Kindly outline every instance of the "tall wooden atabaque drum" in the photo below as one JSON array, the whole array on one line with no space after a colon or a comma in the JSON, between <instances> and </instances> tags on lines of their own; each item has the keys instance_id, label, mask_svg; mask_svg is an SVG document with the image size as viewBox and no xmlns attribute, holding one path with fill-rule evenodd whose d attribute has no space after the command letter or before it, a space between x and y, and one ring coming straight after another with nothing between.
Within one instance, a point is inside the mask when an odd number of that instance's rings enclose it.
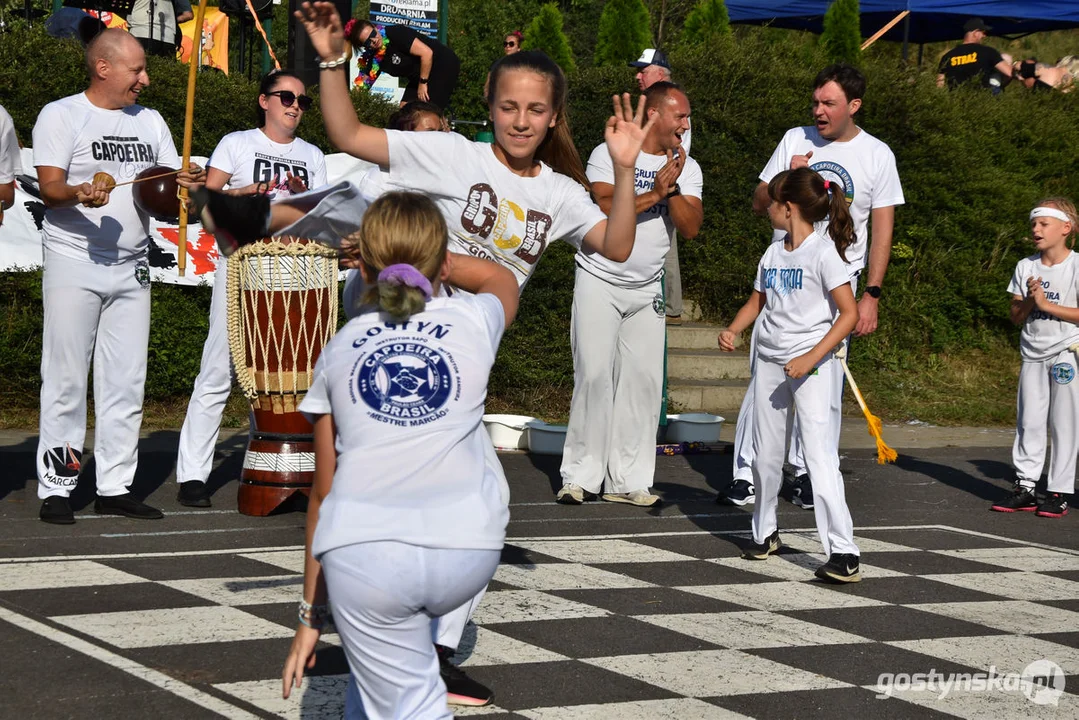
<instances>
[{"instance_id":1,"label":"tall wooden atabaque drum","mask_svg":"<svg viewBox=\"0 0 1079 720\"><path fill-rule=\"evenodd\" d=\"M315 466L312 427L297 409L311 383L314 366L320 352L336 330L338 311L338 262L336 250L303 239L284 237L265 239L240 248L228 259L228 327L231 356L237 380L251 404L252 424L241 477L238 500L240 513L264 517L297 493L308 494L313 483Z\"/></svg>"}]
</instances>

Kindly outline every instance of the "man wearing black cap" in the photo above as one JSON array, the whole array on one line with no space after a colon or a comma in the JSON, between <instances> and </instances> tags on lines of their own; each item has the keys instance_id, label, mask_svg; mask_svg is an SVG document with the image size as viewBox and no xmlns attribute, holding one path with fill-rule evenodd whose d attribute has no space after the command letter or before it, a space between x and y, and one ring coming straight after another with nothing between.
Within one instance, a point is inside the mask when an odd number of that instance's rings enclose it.
<instances>
[{"instance_id":1,"label":"man wearing black cap","mask_svg":"<svg viewBox=\"0 0 1079 720\"><path fill-rule=\"evenodd\" d=\"M667 324L681 325L683 307L677 239L677 233L672 240L665 264L664 288L666 320ZM672 71L665 53L660 50L650 48L645 50L637 61L629 63L630 67L638 68L636 78L642 93L657 82L672 82ZM691 129L686 129L681 138L681 147L687 158L690 150Z\"/></svg>"},{"instance_id":2,"label":"man wearing black cap","mask_svg":"<svg viewBox=\"0 0 1079 720\"><path fill-rule=\"evenodd\" d=\"M965 23L963 43L954 48L942 57L938 69L937 86L953 88L978 77L983 87L990 89L996 94L1002 90L1002 84L1012 78L1012 69L1010 61L994 48L981 44L991 29L981 18L972 18Z\"/></svg>"}]
</instances>

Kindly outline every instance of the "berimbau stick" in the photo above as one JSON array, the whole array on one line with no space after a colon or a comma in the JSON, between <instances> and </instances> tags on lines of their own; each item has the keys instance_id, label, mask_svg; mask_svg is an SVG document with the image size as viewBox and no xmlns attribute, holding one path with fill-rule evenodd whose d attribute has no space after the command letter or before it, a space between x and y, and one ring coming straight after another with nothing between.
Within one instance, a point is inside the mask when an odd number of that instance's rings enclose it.
<instances>
[{"instance_id":1,"label":"berimbau stick","mask_svg":"<svg viewBox=\"0 0 1079 720\"><path fill-rule=\"evenodd\" d=\"M201 39L207 0L200 0L196 13L191 56L189 56L189 67L181 168L187 170L190 161L194 105L197 72L201 61ZM187 208L188 190L184 187L180 187L179 192L180 199L177 270L180 277L184 277L186 269L187 230L188 219Z\"/></svg>"}]
</instances>

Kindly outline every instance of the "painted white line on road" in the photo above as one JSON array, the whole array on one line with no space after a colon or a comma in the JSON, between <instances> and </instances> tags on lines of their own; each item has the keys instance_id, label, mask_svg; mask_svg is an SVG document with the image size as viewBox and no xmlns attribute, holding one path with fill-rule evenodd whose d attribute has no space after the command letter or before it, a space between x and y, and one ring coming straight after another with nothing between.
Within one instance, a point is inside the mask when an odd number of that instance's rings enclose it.
<instances>
[{"instance_id":1,"label":"painted white line on road","mask_svg":"<svg viewBox=\"0 0 1079 720\"><path fill-rule=\"evenodd\" d=\"M237 511L233 510L201 510L199 511L169 511L166 516L169 517L211 515L219 515L228 514L235 515ZM75 515L76 520L109 519L114 519L118 516L112 515L101 515L94 513L88 513Z\"/></svg>"},{"instance_id":2,"label":"painted white line on road","mask_svg":"<svg viewBox=\"0 0 1079 720\"><path fill-rule=\"evenodd\" d=\"M96 537L107 538L150 537L182 535L191 535L225 533L236 532L257 532L261 531L283 529L278 527L268 528L259 528L244 527L240 528L199 529L191 530L164 531L141 533L108 533L100 534Z\"/></svg>"},{"instance_id":3,"label":"painted white line on road","mask_svg":"<svg viewBox=\"0 0 1079 720\"><path fill-rule=\"evenodd\" d=\"M260 720L258 716L139 663L87 642L76 636L51 627L0 606L0 619L20 628L62 645L70 650L76 651L151 684L165 691L233 720Z\"/></svg>"},{"instance_id":4,"label":"painted white line on road","mask_svg":"<svg viewBox=\"0 0 1079 720\"><path fill-rule=\"evenodd\" d=\"M88 555L60 555L10 558L0 558L0 564L57 561L175 557L274 552L304 550L302 545L287 546L135 553L108 553ZM729 536L749 534L749 528L733 530L713 530L660 531L639 533L620 533L599 535L527 536L506 536L506 543L533 541L574 541L705 535ZM875 531L940 530L1043 549L1079 556L1079 550L1026 541L1013 538L943 525L889 525L885 526L856 526L855 532ZM815 533L816 526L800 528L784 528L784 533ZM592 521L605 518L581 518L580 521ZM656 519L650 516L642 516L642 519ZM53 536L40 539L57 539ZM690 517L680 515L668 517Z\"/></svg>"}]
</instances>

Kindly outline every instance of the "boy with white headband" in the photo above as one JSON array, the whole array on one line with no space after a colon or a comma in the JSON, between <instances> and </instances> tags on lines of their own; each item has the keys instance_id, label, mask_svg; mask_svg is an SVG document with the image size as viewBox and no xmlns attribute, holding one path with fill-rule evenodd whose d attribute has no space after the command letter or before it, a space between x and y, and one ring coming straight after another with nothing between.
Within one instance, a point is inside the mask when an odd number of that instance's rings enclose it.
<instances>
[{"instance_id":1,"label":"boy with white headband","mask_svg":"<svg viewBox=\"0 0 1079 720\"><path fill-rule=\"evenodd\" d=\"M1067 496L1073 492L1079 443L1079 383L1076 379L1077 355L1079 348L1079 262L1071 249L1079 223L1074 204L1065 198L1046 198L1030 214L1031 230L1037 253L1019 261L1007 292L1012 293L1011 320L1022 325L1021 340L1022 365L1019 378L1017 428L1013 457L1016 479L1013 493L990 508L999 512L1035 512L1039 517L1060 518L1068 513ZM1046 496L1039 501L1033 492L1044 466L1047 434L1052 441Z\"/></svg>"}]
</instances>

